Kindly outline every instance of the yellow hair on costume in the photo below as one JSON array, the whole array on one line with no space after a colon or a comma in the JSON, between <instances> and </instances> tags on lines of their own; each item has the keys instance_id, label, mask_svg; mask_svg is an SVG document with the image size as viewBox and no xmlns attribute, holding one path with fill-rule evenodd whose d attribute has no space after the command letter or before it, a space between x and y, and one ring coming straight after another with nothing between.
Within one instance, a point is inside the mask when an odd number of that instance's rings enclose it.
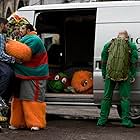
<instances>
[{"instance_id":1,"label":"yellow hair on costume","mask_svg":"<svg viewBox=\"0 0 140 140\"><path fill-rule=\"evenodd\" d=\"M29 61L31 58L32 52L31 47L30 49L27 45L17 41L13 40L8 40L6 44L6 45L5 49L7 54L21 60L21 61L26 62L24 61Z\"/></svg>"}]
</instances>

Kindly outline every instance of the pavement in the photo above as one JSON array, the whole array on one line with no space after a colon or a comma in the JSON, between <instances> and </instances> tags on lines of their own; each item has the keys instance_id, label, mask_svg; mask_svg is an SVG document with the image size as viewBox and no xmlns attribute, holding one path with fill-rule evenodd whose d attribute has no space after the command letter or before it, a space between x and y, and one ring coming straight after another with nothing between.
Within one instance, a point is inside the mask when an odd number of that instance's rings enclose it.
<instances>
[{"instance_id":1,"label":"pavement","mask_svg":"<svg viewBox=\"0 0 140 140\"><path fill-rule=\"evenodd\" d=\"M60 117L68 119L96 119L98 118L100 113L100 109L96 106L72 106L64 105L66 106L58 105L47 105L47 114L50 115L58 117ZM117 119L118 121L119 117L118 114L116 107L117 106L112 106L110 112L109 119Z\"/></svg>"}]
</instances>

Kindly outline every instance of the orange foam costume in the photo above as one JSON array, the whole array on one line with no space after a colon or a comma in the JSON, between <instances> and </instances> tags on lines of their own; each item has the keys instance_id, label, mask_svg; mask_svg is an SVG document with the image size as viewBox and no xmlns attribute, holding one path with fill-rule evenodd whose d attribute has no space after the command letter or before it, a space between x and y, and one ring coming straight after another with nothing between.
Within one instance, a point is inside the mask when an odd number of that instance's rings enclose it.
<instances>
[{"instance_id":1,"label":"orange foam costume","mask_svg":"<svg viewBox=\"0 0 140 140\"><path fill-rule=\"evenodd\" d=\"M46 103L42 102L33 102L35 101L31 102L31 101L29 102L25 100L22 100L22 101L17 98L13 98L12 102L11 103L11 113L10 124L15 127L18 128L30 128L34 126L41 128L45 128L47 123L46 122L46 118L44 114L46 114ZM19 115L17 116L14 115Z\"/></svg>"},{"instance_id":2,"label":"orange foam costume","mask_svg":"<svg viewBox=\"0 0 140 140\"><path fill-rule=\"evenodd\" d=\"M15 96L12 100L11 105L11 110L10 125L11 125L17 128L31 128L35 126L36 127L41 128L45 128L46 126L46 103L44 102L40 102L36 101L36 98L34 101L22 100L21 100ZM5 49L7 53L8 54L15 57L16 58L22 60L23 64L25 61L25 63L31 60L32 54L31 47L30 49L27 45L17 41L13 40L8 40L7 44L6 45L6 49ZM37 98L37 93L39 89L39 84L38 84L34 87L37 88L33 90L36 92L35 98L36 96Z\"/></svg>"},{"instance_id":3,"label":"orange foam costume","mask_svg":"<svg viewBox=\"0 0 140 140\"><path fill-rule=\"evenodd\" d=\"M12 40L8 40L6 44L5 50L7 54L21 60L22 62L29 61L31 58L32 54L31 47L30 49L27 45L22 43L18 41Z\"/></svg>"},{"instance_id":4,"label":"orange foam costume","mask_svg":"<svg viewBox=\"0 0 140 140\"><path fill-rule=\"evenodd\" d=\"M81 70L74 72L74 73L72 77L71 84L71 85L74 89L76 93L92 94L93 92L93 77L92 72L85 70Z\"/></svg>"}]
</instances>

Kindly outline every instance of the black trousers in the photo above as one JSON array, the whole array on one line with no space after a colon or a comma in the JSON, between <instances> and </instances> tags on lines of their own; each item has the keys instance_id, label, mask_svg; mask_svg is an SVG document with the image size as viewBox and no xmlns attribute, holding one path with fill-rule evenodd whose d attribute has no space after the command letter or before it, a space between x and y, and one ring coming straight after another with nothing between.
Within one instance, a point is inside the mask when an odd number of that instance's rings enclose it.
<instances>
[{"instance_id":1,"label":"black trousers","mask_svg":"<svg viewBox=\"0 0 140 140\"><path fill-rule=\"evenodd\" d=\"M0 96L4 99L6 103L8 103L12 93L12 88L14 87L15 75L13 70L10 65L0 61Z\"/></svg>"}]
</instances>

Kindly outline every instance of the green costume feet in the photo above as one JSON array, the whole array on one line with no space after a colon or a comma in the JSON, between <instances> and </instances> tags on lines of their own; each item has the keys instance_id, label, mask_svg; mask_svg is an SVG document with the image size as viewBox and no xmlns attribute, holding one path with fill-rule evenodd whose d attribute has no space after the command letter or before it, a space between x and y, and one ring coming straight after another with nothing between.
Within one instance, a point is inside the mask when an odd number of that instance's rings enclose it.
<instances>
[{"instance_id":1,"label":"green costume feet","mask_svg":"<svg viewBox=\"0 0 140 140\"><path fill-rule=\"evenodd\" d=\"M107 122L108 121L100 118L99 119L97 123L97 126L105 126Z\"/></svg>"},{"instance_id":2,"label":"green costume feet","mask_svg":"<svg viewBox=\"0 0 140 140\"><path fill-rule=\"evenodd\" d=\"M123 124L121 125L127 128L134 128L135 126L132 122L131 120L127 119L128 120L123 120L121 124ZM107 122L107 120L105 119L99 118L98 123L97 121L97 126L105 126Z\"/></svg>"},{"instance_id":3,"label":"green costume feet","mask_svg":"<svg viewBox=\"0 0 140 140\"><path fill-rule=\"evenodd\" d=\"M102 126L102 127L107 125L105 124L101 124L97 123L97 126Z\"/></svg>"},{"instance_id":4,"label":"green costume feet","mask_svg":"<svg viewBox=\"0 0 140 140\"><path fill-rule=\"evenodd\" d=\"M135 127L133 123L132 124L131 120L124 120L126 121L122 121L122 126L129 128L134 128Z\"/></svg>"}]
</instances>

